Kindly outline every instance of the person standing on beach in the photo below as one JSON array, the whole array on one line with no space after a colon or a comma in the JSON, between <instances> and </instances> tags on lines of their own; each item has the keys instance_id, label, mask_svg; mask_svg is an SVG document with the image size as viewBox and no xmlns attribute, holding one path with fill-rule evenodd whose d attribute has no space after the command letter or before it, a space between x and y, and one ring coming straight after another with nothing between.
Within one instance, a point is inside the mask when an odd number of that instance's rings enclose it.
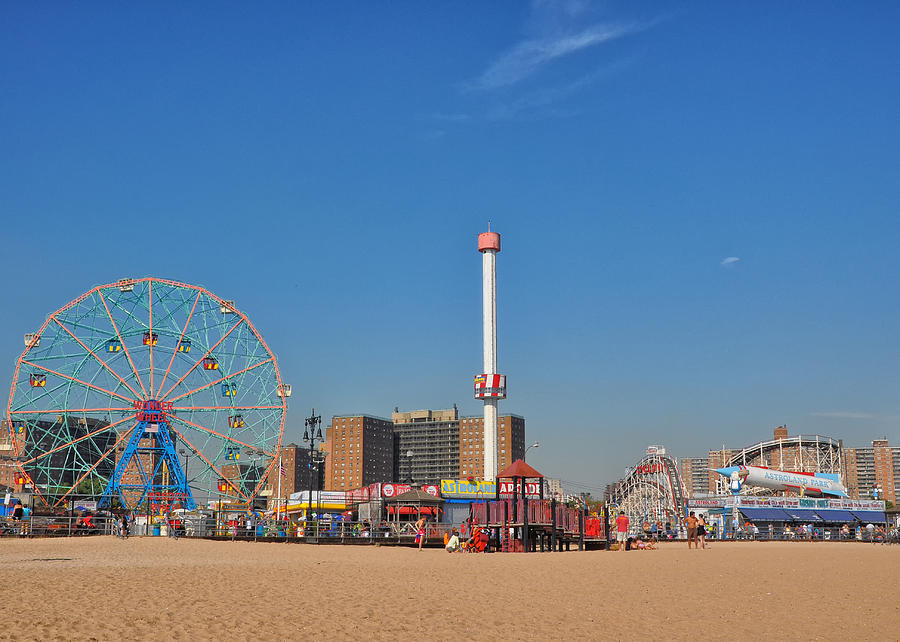
<instances>
[{"instance_id":1,"label":"person standing on beach","mask_svg":"<svg viewBox=\"0 0 900 642\"><path fill-rule=\"evenodd\" d=\"M706 547L706 522L704 517L701 513L697 517L697 525L696 534L697 540L695 543L695 547L696 549L699 543L699 547L705 549Z\"/></svg>"},{"instance_id":2,"label":"person standing on beach","mask_svg":"<svg viewBox=\"0 0 900 642\"><path fill-rule=\"evenodd\" d=\"M626 550L626 542L629 525L629 518L624 512L620 512L615 521L616 525L616 531L617 541L619 544L621 552Z\"/></svg>"},{"instance_id":3,"label":"person standing on beach","mask_svg":"<svg viewBox=\"0 0 900 642\"><path fill-rule=\"evenodd\" d=\"M416 535L416 539L418 543L418 547L421 552L424 542L426 538L426 527L428 519L427 516L421 516L415 523Z\"/></svg>"},{"instance_id":4,"label":"person standing on beach","mask_svg":"<svg viewBox=\"0 0 900 642\"><path fill-rule=\"evenodd\" d=\"M690 549L693 542L695 550L697 548L698 522L694 512L690 512L689 516L685 521L687 529L687 536L688 548Z\"/></svg>"},{"instance_id":5,"label":"person standing on beach","mask_svg":"<svg viewBox=\"0 0 900 642\"><path fill-rule=\"evenodd\" d=\"M10 514L11 519L17 523L18 531L19 536L24 537L26 534L27 525L24 521L25 513L25 509L20 500L17 499L15 504Z\"/></svg>"}]
</instances>

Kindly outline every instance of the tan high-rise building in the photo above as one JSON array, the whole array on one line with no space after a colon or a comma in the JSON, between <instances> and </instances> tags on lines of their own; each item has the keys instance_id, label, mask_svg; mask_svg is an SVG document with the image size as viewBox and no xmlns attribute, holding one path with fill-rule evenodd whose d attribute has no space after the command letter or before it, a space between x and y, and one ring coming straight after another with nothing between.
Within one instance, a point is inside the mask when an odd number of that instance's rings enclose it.
<instances>
[{"instance_id":1,"label":"tan high-rise building","mask_svg":"<svg viewBox=\"0 0 900 642\"><path fill-rule=\"evenodd\" d=\"M710 477L709 479L710 466L708 458L682 458L680 461L680 472L687 497L696 497L710 494Z\"/></svg>"},{"instance_id":2,"label":"tan high-rise building","mask_svg":"<svg viewBox=\"0 0 900 642\"><path fill-rule=\"evenodd\" d=\"M484 473L484 446L483 417L459 417L456 405L452 409L402 412L396 409L392 416L394 421L395 457L394 478L399 482L411 481L415 484L437 483L442 479L462 478L471 477L481 479ZM517 459L523 458L525 450L525 419L517 415L498 416L498 462L500 471Z\"/></svg>"},{"instance_id":3,"label":"tan high-rise building","mask_svg":"<svg viewBox=\"0 0 900 642\"><path fill-rule=\"evenodd\" d=\"M396 407L392 415L394 434L394 466L393 477L394 481L417 485L438 483L442 479L456 478L459 471L459 422L458 411L455 405L450 409L432 410L416 410L402 413Z\"/></svg>"}]
</instances>

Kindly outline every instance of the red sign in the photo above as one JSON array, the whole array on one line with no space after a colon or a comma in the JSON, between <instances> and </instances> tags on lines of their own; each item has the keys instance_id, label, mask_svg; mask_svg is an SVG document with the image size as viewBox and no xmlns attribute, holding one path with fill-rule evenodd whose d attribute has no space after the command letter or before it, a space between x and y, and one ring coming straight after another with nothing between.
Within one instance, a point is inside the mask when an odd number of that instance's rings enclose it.
<instances>
[{"instance_id":1,"label":"red sign","mask_svg":"<svg viewBox=\"0 0 900 642\"><path fill-rule=\"evenodd\" d=\"M381 484L381 493L383 497L394 497L409 491L412 487L408 484L388 483ZM423 491L433 496L438 497L440 496L439 487L435 485L425 485L421 487Z\"/></svg>"},{"instance_id":2,"label":"red sign","mask_svg":"<svg viewBox=\"0 0 900 642\"><path fill-rule=\"evenodd\" d=\"M348 503L358 503L367 502L373 499L381 496L381 484L376 483L360 488L346 491L346 499Z\"/></svg>"},{"instance_id":3,"label":"red sign","mask_svg":"<svg viewBox=\"0 0 900 642\"><path fill-rule=\"evenodd\" d=\"M382 497L393 497L409 491L411 488L409 485L403 484L386 483L382 485Z\"/></svg>"},{"instance_id":4,"label":"red sign","mask_svg":"<svg viewBox=\"0 0 900 642\"><path fill-rule=\"evenodd\" d=\"M655 463L650 463L641 465L636 467L636 472L642 474L649 474L656 473L665 472L665 466L660 462Z\"/></svg>"}]
</instances>

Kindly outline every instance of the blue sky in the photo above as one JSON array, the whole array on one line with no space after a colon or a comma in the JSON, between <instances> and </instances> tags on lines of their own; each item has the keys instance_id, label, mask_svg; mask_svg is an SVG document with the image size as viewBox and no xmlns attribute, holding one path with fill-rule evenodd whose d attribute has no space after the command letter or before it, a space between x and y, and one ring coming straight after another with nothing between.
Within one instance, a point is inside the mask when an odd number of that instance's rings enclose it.
<instances>
[{"instance_id":1,"label":"blue sky","mask_svg":"<svg viewBox=\"0 0 900 642\"><path fill-rule=\"evenodd\" d=\"M599 488L638 458L647 444L662 443L679 456L767 439L776 424L861 445L883 436L900 443L900 309L897 302L900 181L900 95L897 3L737 6L714 3L652 4L538 1L482 3L208 3L105 6L5 3L0 8L0 237L7 258L0 285L0 363L8 386L24 334L89 287L125 276L158 276L199 284L237 303L262 331L294 388L287 437L296 440L311 406L325 415L458 405L465 414L481 413L470 386L481 365L480 259L474 238L490 221L504 239L499 264L499 369L509 377L510 396L500 410L526 416L528 439L542 442L528 460L545 473Z\"/></svg>"}]
</instances>

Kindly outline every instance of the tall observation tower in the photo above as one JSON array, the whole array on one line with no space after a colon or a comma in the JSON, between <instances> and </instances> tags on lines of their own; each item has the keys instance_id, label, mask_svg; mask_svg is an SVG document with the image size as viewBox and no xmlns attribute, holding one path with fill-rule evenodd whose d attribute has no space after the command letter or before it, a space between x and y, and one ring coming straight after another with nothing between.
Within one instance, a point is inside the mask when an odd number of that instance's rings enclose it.
<instances>
[{"instance_id":1,"label":"tall observation tower","mask_svg":"<svg viewBox=\"0 0 900 642\"><path fill-rule=\"evenodd\" d=\"M497 319L496 296L496 258L500 250L500 234L489 231L478 235L478 249L483 255L483 369L481 374L475 376L474 385L474 398L484 400L484 470L483 477L486 481L495 479L498 472L498 434L497 425L499 400L506 398L506 377L497 373Z\"/></svg>"}]
</instances>

